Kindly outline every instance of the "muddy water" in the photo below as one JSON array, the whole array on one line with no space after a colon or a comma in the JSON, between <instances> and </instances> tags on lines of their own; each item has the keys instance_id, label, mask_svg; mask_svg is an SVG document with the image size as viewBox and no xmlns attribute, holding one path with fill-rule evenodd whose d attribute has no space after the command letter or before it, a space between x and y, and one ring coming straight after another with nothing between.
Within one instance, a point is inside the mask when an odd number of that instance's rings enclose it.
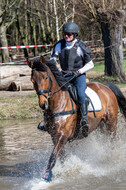
<instances>
[{"instance_id":1,"label":"muddy water","mask_svg":"<svg viewBox=\"0 0 126 190\"><path fill-rule=\"evenodd\" d=\"M75 141L66 145L66 157L65 161L62 166L59 160L58 160L54 169L53 170L53 179L51 183L47 183L42 180L51 151L53 147L51 141L50 137L47 133L43 132L37 130L38 120L26 120L4 121L0 121L0 190L42 190L46 189L53 190L98 190L126 190L126 126L125 121L120 116L117 133L117 138L113 141L111 141L110 137L103 135L99 131L95 131L86 139Z\"/></svg>"}]
</instances>

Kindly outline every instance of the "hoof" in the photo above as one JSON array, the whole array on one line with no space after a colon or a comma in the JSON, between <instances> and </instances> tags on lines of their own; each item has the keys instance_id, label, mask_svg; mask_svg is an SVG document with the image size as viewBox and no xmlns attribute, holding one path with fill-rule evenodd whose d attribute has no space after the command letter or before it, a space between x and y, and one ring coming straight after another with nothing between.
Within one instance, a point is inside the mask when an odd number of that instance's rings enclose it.
<instances>
[{"instance_id":1,"label":"hoof","mask_svg":"<svg viewBox=\"0 0 126 190\"><path fill-rule=\"evenodd\" d=\"M44 179L46 182L50 182L52 177L52 170L51 169L47 169L45 174Z\"/></svg>"}]
</instances>

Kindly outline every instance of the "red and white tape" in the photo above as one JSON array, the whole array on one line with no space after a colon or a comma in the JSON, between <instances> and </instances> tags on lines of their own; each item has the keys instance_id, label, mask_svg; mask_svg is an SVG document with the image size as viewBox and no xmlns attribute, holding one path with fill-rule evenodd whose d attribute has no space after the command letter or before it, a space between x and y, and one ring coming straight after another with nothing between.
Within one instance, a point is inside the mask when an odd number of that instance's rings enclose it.
<instances>
[{"instance_id":1,"label":"red and white tape","mask_svg":"<svg viewBox=\"0 0 126 190\"><path fill-rule=\"evenodd\" d=\"M4 47L0 47L0 49L17 49L22 48L20 49L25 48L30 48L39 47L43 47L54 46L54 44L51 44L47 45L33 45L19 46L12 46Z\"/></svg>"},{"instance_id":2,"label":"red and white tape","mask_svg":"<svg viewBox=\"0 0 126 190\"><path fill-rule=\"evenodd\" d=\"M26 60L22 60L20 61L12 62L4 63L0 63L0 66L7 65L23 65L27 64ZM52 51L50 51L48 52L43 54L35 57L29 58L30 60L34 60L33 59L38 57L47 55L52 53Z\"/></svg>"},{"instance_id":3,"label":"red and white tape","mask_svg":"<svg viewBox=\"0 0 126 190\"><path fill-rule=\"evenodd\" d=\"M8 63L0 63L0 66L5 65L23 65L28 63L26 62L10 62Z\"/></svg>"},{"instance_id":4,"label":"red and white tape","mask_svg":"<svg viewBox=\"0 0 126 190\"><path fill-rule=\"evenodd\" d=\"M0 49L13 49L24 48L28 48L41 47L45 47L54 46L54 44L50 44L46 45L33 45L19 46L12 46L4 47L0 47ZM4 63L0 63L0 65L22 65L27 63L24 61L20 61L18 62L14 62ZM110 48L110 47L120 44L122 43L121 42L125 42L126 44L126 38L123 38L122 41L120 41L120 43L118 43L111 45L107 47L102 47L102 49ZM93 40L91 41L83 41L86 43L94 42L99 41L99 42L102 40ZM90 45L91 48L99 46L97 45Z\"/></svg>"},{"instance_id":5,"label":"red and white tape","mask_svg":"<svg viewBox=\"0 0 126 190\"><path fill-rule=\"evenodd\" d=\"M32 45L18 46L10 46L4 47L0 47L0 49L21 49L28 48L41 47L47 47L51 46L51 47L55 45L53 44L48 44L46 45ZM85 41L83 42L87 43L98 41L102 41L100 40L96 40L94 41ZM91 47L95 47L97 45L91 45Z\"/></svg>"}]
</instances>

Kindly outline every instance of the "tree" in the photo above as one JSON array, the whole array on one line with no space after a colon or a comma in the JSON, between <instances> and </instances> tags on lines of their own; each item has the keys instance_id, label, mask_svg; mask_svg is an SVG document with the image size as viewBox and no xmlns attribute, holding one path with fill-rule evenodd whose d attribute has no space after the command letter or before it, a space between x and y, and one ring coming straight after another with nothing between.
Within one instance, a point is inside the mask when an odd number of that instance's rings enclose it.
<instances>
[{"instance_id":1,"label":"tree","mask_svg":"<svg viewBox=\"0 0 126 190\"><path fill-rule=\"evenodd\" d=\"M100 0L96 1L88 0L81 0L81 5L83 5L89 12L92 17L93 18L100 23L101 27L103 42L104 42L105 56L105 74L109 76L118 76L121 81L125 81L126 79L124 72L123 63L123 59L122 40L122 33L125 15L125 11L123 9L124 2L121 0L109 0L111 1L105 0Z\"/></svg>"},{"instance_id":2,"label":"tree","mask_svg":"<svg viewBox=\"0 0 126 190\"><path fill-rule=\"evenodd\" d=\"M102 32L104 45L105 51L105 74L109 76L118 76L121 81L125 81L126 80L124 72L123 62L123 58L122 33L123 27L124 15L125 15L123 10L116 10L114 11L110 10L98 9L99 21L101 25Z\"/></svg>"},{"instance_id":3,"label":"tree","mask_svg":"<svg viewBox=\"0 0 126 190\"><path fill-rule=\"evenodd\" d=\"M0 7L0 45L4 47L8 46L7 35L6 37L6 32L10 25L15 21L15 17L16 17L15 11L13 11L13 7L17 4L19 7L20 5L20 3L24 0L20 0L20 2L17 0L1 0ZM7 49L3 49L2 52L2 61L5 62L3 61L8 61L10 60L9 55L9 53Z\"/></svg>"}]
</instances>

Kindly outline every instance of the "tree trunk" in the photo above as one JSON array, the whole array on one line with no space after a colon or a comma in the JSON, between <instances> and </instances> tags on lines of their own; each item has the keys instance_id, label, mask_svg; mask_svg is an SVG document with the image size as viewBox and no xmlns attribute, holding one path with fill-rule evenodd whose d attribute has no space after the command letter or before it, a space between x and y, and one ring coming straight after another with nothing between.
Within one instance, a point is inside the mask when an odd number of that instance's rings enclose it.
<instances>
[{"instance_id":1,"label":"tree trunk","mask_svg":"<svg viewBox=\"0 0 126 190\"><path fill-rule=\"evenodd\" d=\"M27 46L28 44L28 21L27 8L27 0L25 0L25 42Z\"/></svg>"},{"instance_id":2,"label":"tree trunk","mask_svg":"<svg viewBox=\"0 0 126 190\"><path fill-rule=\"evenodd\" d=\"M17 14L17 19L16 24L20 38L21 38L21 44L24 45L25 45L24 41L25 39L21 31L21 29L18 15ZM28 52L26 48L22 49L24 50L24 57L27 58L28 56Z\"/></svg>"},{"instance_id":3,"label":"tree trunk","mask_svg":"<svg viewBox=\"0 0 126 190\"><path fill-rule=\"evenodd\" d=\"M59 23L58 18L57 9L56 4L57 6L56 1L57 0L53 0L54 13L55 17L56 29L56 39L58 42L60 38L59 35Z\"/></svg>"},{"instance_id":4,"label":"tree trunk","mask_svg":"<svg viewBox=\"0 0 126 190\"><path fill-rule=\"evenodd\" d=\"M63 6L64 18L66 24L68 21L66 10L66 4L65 0L63 0L62 2L63 4Z\"/></svg>"},{"instance_id":5,"label":"tree trunk","mask_svg":"<svg viewBox=\"0 0 126 190\"><path fill-rule=\"evenodd\" d=\"M41 16L40 12L38 12L38 16L40 20L41 27L42 37L43 43L46 43L47 39L46 40L46 35L45 26L43 22L42 16Z\"/></svg>"},{"instance_id":6,"label":"tree trunk","mask_svg":"<svg viewBox=\"0 0 126 190\"><path fill-rule=\"evenodd\" d=\"M46 34L47 38L47 43L53 43L53 32L51 30L49 23L49 18L48 13L49 7L49 3L50 2L46 1L46 13L45 11L46 17L46 24L47 30Z\"/></svg>"},{"instance_id":7,"label":"tree trunk","mask_svg":"<svg viewBox=\"0 0 126 190\"><path fill-rule=\"evenodd\" d=\"M72 22L74 22L75 12L75 0L73 0L73 4L72 15Z\"/></svg>"},{"instance_id":8,"label":"tree trunk","mask_svg":"<svg viewBox=\"0 0 126 190\"><path fill-rule=\"evenodd\" d=\"M123 15L122 11L117 11L113 12L102 10L102 12L100 8L99 14L100 12L100 20L102 32L103 39L105 51L105 75L112 76L118 76L121 81L125 81L126 79L126 77L124 73L123 57L122 40L122 31Z\"/></svg>"},{"instance_id":9,"label":"tree trunk","mask_svg":"<svg viewBox=\"0 0 126 190\"><path fill-rule=\"evenodd\" d=\"M9 46L8 45L6 34L6 26L5 28L2 24L0 27L0 46L5 47ZM9 62L10 61L9 54L9 53L8 49L2 49L2 62Z\"/></svg>"}]
</instances>

